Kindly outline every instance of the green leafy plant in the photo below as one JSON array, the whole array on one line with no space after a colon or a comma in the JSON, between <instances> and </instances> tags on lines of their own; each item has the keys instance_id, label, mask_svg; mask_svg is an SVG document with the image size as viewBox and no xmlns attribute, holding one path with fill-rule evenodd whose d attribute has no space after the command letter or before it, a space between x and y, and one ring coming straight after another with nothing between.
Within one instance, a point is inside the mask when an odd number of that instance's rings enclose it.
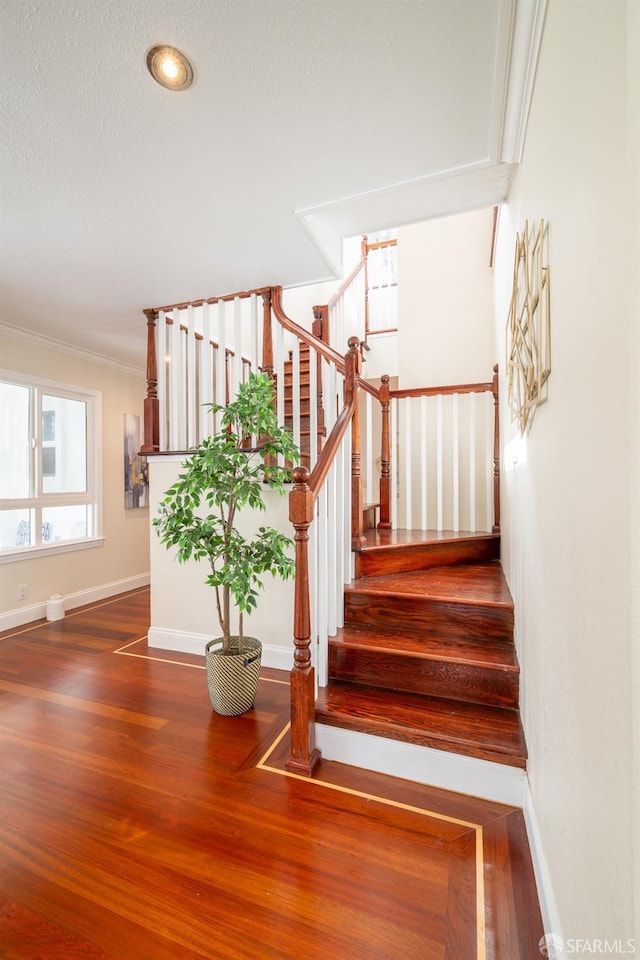
<instances>
[{"instance_id":1,"label":"green leafy plant","mask_svg":"<svg viewBox=\"0 0 640 960\"><path fill-rule=\"evenodd\" d=\"M273 383L267 374L253 374L240 386L236 399L226 406L210 405L212 411L221 415L220 432L203 440L190 454L178 479L166 492L153 523L163 545L177 548L177 559L183 563L191 559L208 561L211 571L205 581L215 589L216 608L223 641L223 653L230 652L232 603L238 610L240 647L242 653L243 615L255 609L263 575L268 572L283 579L293 578L295 567L291 554L292 541L273 528L261 527L253 538L247 539L238 530L236 524L239 511L246 506L264 511L263 489L266 485L284 495L286 482L290 480L291 466L299 463L299 451L288 429L278 425L275 411ZM278 466L278 457L288 465Z\"/></svg>"}]
</instances>

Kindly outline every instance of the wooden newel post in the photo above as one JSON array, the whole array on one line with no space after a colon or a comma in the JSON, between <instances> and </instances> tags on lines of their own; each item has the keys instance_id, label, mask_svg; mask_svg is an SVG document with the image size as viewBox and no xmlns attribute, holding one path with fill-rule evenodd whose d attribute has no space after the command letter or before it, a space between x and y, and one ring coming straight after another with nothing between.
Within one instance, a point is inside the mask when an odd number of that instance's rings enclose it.
<instances>
[{"instance_id":1,"label":"wooden newel post","mask_svg":"<svg viewBox=\"0 0 640 960\"><path fill-rule=\"evenodd\" d=\"M296 563L294 613L294 664L290 674L291 698L291 753L285 765L287 770L306 776L312 776L320 758L320 753L315 744L315 673L311 660L311 627L309 586L308 531L314 512L314 497L309 485L309 470L305 467L296 467L293 473L294 485L289 496L289 517L295 529L295 557Z\"/></svg>"},{"instance_id":2,"label":"wooden newel post","mask_svg":"<svg viewBox=\"0 0 640 960\"><path fill-rule=\"evenodd\" d=\"M316 453L318 457L322 449L323 438L326 433L325 429L322 379L322 359L321 354L316 352L316 411L318 436L317 437ZM315 305L313 309L314 320L312 326L312 332L315 337L323 342L329 344L329 311L327 305Z\"/></svg>"},{"instance_id":3,"label":"wooden newel post","mask_svg":"<svg viewBox=\"0 0 640 960\"><path fill-rule=\"evenodd\" d=\"M140 450L141 454L157 453L159 449L159 403L157 391L158 378L157 373L156 328L158 317L158 311L151 309L144 310L147 320L147 364L146 368L147 390L143 408L144 430L143 444Z\"/></svg>"},{"instance_id":4,"label":"wooden newel post","mask_svg":"<svg viewBox=\"0 0 640 960\"><path fill-rule=\"evenodd\" d=\"M361 452L360 415L358 389L361 358L359 337L349 337L349 351L345 356L345 403L349 403L355 394L355 401L351 432L352 440L351 467L351 519L352 549L358 549L365 541L364 533L363 502L363 489L361 471Z\"/></svg>"},{"instance_id":5,"label":"wooden newel post","mask_svg":"<svg viewBox=\"0 0 640 960\"><path fill-rule=\"evenodd\" d=\"M381 442L381 472L379 488L380 492L380 517L378 525L379 529L391 529L391 475L390 452L390 393L389 382L391 378L387 375L383 375L381 379L380 395L382 423Z\"/></svg>"},{"instance_id":6,"label":"wooden newel post","mask_svg":"<svg viewBox=\"0 0 640 960\"><path fill-rule=\"evenodd\" d=\"M273 359L272 318L272 294L270 289L262 293L263 305L263 326L261 371L268 374L273 381L274 364Z\"/></svg>"},{"instance_id":7,"label":"wooden newel post","mask_svg":"<svg viewBox=\"0 0 640 960\"><path fill-rule=\"evenodd\" d=\"M313 308L314 321L312 327L313 334L324 343L330 344L329 311L328 305L315 305Z\"/></svg>"},{"instance_id":8,"label":"wooden newel post","mask_svg":"<svg viewBox=\"0 0 640 960\"><path fill-rule=\"evenodd\" d=\"M492 391L494 400L494 439L493 462L493 483L494 505L494 522L492 530L493 533L500 533L500 525L501 521L500 512L500 443L499 420L499 382L498 375L499 367L497 363L493 369Z\"/></svg>"}]
</instances>

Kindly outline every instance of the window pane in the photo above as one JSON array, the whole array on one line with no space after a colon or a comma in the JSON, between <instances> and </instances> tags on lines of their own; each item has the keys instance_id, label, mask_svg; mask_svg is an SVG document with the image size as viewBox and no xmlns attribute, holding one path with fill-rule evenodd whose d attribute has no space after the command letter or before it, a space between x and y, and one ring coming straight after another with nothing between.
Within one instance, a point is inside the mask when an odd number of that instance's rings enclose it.
<instances>
[{"instance_id":1,"label":"window pane","mask_svg":"<svg viewBox=\"0 0 640 960\"><path fill-rule=\"evenodd\" d=\"M30 494L29 465L30 461L29 400L29 388L0 381L0 498L27 498Z\"/></svg>"},{"instance_id":2,"label":"window pane","mask_svg":"<svg viewBox=\"0 0 640 960\"><path fill-rule=\"evenodd\" d=\"M34 528L33 517L33 511L27 509L0 511L0 549L15 549L19 547L27 547L33 545L33 532Z\"/></svg>"},{"instance_id":3,"label":"window pane","mask_svg":"<svg viewBox=\"0 0 640 960\"><path fill-rule=\"evenodd\" d=\"M70 505L58 507L43 507L42 512L42 540L43 544L84 538L91 535L89 512L87 505Z\"/></svg>"},{"instance_id":4,"label":"window pane","mask_svg":"<svg viewBox=\"0 0 640 960\"><path fill-rule=\"evenodd\" d=\"M49 395L42 395L42 459L43 493L84 492L87 488L87 402Z\"/></svg>"}]
</instances>

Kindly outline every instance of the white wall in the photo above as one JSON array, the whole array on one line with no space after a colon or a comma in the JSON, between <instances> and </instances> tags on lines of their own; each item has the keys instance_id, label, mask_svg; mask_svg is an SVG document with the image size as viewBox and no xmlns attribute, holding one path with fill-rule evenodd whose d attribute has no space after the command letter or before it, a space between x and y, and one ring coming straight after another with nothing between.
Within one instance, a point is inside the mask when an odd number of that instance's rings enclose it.
<instances>
[{"instance_id":1,"label":"white wall","mask_svg":"<svg viewBox=\"0 0 640 960\"><path fill-rule=\"evenodd\" d=\"M630 626L632 505L629 485L631 457L637 460L638 444L637 392L631 390L629 358L633 347L634 376L637 380L638 342L631 334L630 289L627 248L637 235L638 221L630 216L630 188L640 174L636 166L628 180L626 166L626 6L624 2L550 0L523 161L511 188L508 206L501 211L496 268L496 344L504 371L504 337L512 279L515 234L528 220L547 219L550 226L551 327L551 372L547 405L540 407L514 465L508 446L502 472L503 562L515 601L517 641L522 672L522 709L528 746L531 789L558 910L564 938L633 938L632 645ZM506 443L515 435L503 400L503 436ZM637 471L632 498L638 498Z\"/></svg>"},{"instance_id":2,"label":"white wall","mask_svg":"<svg viewBox=\"0 0 640 960\"><path fill-rule=\"evenodd\" d=\"M629 364L631 381L631 435L636 438L640 437L640 379L637 374L640 357L640 252L640 124L640 3L628 5L627 70L628 171L630 182L629 209L636 225L629 244L629 271L632 279L629 310L630 328ZM640 495L640 443L636 442L631 447L632 466L630 474L631 522L631 591L632 703L633 717L632 721L634 762L633 771L632 807L634 814L632 845L634 856L634 906L636 943L640 943L640 814L640 699Z\"/></svg>"},{"instance_id":3,"label":"white wall","mask_svg":"<svg viewBox=\"0 0 640 960\"><path fill-rule=\"evenodd\" d=\"M291 319L306 329L311 331L313 320L313 306L327 304L329 299L338 288L341 281L330 281L283 289L282 302L285 314Z\"/></svg>"},{"instance_id":4,"label":"white wall","mask_svg":"<svg viewBox=\"0 0 640 960\"><path fill-rule=\"evenodd\" d=\"M210 568L203 562L178 563L173 550L166 550L153 530L151 537L151 630L148 638L151 645L169 649L202 654L207 641L220 635L215 606L215 591L205 583ZM293 665L293 581L284 582L267 574L264 580L264 589L258 598L258 609L244 619L244 633L257 637L263 644L263 664L289 670ZM281 497L271 490L264 490L264 497L268 512L244 510L238 527L247 533L261 525L273 526L293 539L294 529L288 518L288 497ZM164 493L176 480L181 469L181 459L176 457L150 458L150 513L155 516Z\"/></svg>"},{"instance_id":5,"label":"white wall","mask_svg":"<svg viewBox=\"0 0 640 960\"><path fill-rule=\"evenodd\" d=\"M496 358L493 349L493 283L489 265L492 233L492 210L482 210L467 214L424 222L398 229L398 265L399 375L401 388L443 385L457 383L490 381Z\"/></svg>"},{"instance_id":6,"label":"white wall","mask_svg":"<svg viewBox=\"0 0 640 960\"><path fill-rule=\"evenodd\" d=\"M125 413L141 414L146 385L143 375L136 376L113 367L95 363L42 346L3 336L0 340L0 367L102 392L102 435L103 533L105 540L101 547L70 552L48 557L26 558L0 566L0 614L20 621L22 614L30 620L29 610L55 593L66 597L96 590L106 585L124 582L121 589L137 586L148 575L149 559L148 508L125 510L123 482L123 417ZM17 601L17 585L27 583L29 595L25 601ZM43 612L35 610L37 617Z\"/></svg>"}]
</instances>

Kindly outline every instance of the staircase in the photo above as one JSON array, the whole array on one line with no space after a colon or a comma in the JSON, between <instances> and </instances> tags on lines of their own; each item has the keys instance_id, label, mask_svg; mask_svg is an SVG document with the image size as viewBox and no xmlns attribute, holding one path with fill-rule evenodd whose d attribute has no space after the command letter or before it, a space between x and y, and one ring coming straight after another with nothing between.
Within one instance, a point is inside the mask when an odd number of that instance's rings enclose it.
<instances>
[{"instance_id":1,"label":"staircase","mask_svg":"<svg viewBox=\"0 0 640 960\"><path fill-rule=\"evenodd\" d=\"M301 465L309 468L311 464L310 452L311 436L311 416L310 406L311 402L310 383L310 355L309 346L304 343L298 343L300 390L299 402L300 418L300 433L299 444L301 456ZM294 422L293 414L294 408L293 355L290 351L289 359L284 361L284 385L285 425L293 432ZM317 405L317 415L318 419L317 432L318 452L321 447L323 437L325 433L322 407Z\"/></svg>"},{"instance_id":2,"label":"staircase","mask_svg":"<svg viewBox=\"0 0 640 960\"><path fill-rule=\"evenodd\" d=\"M367 530L366 542L356 554L356 577L345 593L345 625L329 643L329 684L321 691L316 707L316 722L522 768L526 765L526 748L518 710L519 671L513 639L513 604L499 561L499 534L469 535L380 530Z\"/></svg>"}]
</instances>

